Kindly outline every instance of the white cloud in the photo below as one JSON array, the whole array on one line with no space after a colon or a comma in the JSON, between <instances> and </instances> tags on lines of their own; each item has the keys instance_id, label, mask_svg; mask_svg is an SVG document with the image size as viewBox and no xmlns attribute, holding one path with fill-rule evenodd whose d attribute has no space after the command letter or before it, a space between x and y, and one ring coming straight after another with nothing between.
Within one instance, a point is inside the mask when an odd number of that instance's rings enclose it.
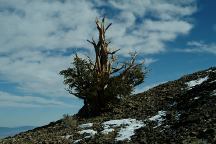
<instances>
[{"instance_id":1,"label":"white cloud","mask_svg":"<svg viewBox=\"0 0 216 144\"><path fill-rule=\"evenodd\" d=\"M73 107L73 108L75 107L68 104L64 103L63 102L52 99L47 99L39 97L33 96L20 96L12 94L6 92L0 91L0 107L42 107Z\"/></svg>"},{"instance_id":2,"label":"white cloud","mask_svg":"<svg viewBox=\"0 0 216 144\"><path fill-rule=\"evenodd\" d=\"M175 20L164 21L164 20L157 21L149 20L145 20L141 25L141 27L137 30L134 31L133 34L137 35L137 39L133 44L135 45L137 51L147 53L157 53L161 51L165 51L165 44L166 42L175 40L177 36L186 34L191 30L192 26L191 24L185 21ZM130 44L128 44L124 46L128 46ZM131 46L132 48L134 47L132 44ZM131 50L132 51L133 49L131 49Z\"/></svg>"},{"instance_id":3,"label":"white cloud","mask_svg":"<svg viewBox=\"0 0 216 144\"><path fill-rule=\"evenodd\" d=\"M142 0L133 1L135 0L120 1L116 0L105 1L97 0L88 1L84 0L74 1L49 1L39 0L35 1L21 0L0 0L1 9L0 16L1 21L0 26L0 54L0 78L9 83L17 83L17 89L25 94L41 95L53 97L61 96L68 97L69 95L64 89L63 80L58 74L60 70L67 68L70 64L72 57L69 53L67 56L59 53L67 53L67 49L74 50L80 50L81 47L91 51L87 54L92 56L92 48L85 40L92 37L96 38L97 34L93 34L96 30L94 20L97 16L108 15L108 22L112 22L113 24L108 33L108 37L113 41L111 47L116 49L121 48L120 54L124 55L131 51L136 51L141 54L152 54L161 52L166 50L166 42L175 40L178 36L188 34L194 25L186 19L196 11L195 1L191 0L177 1L161 0L163 1L149 0L144 1ZM149 58L146 61L147 65L157 60ZM43 52L48 51L48 53Z\"/></svg>"},{"instance_id":4,"label":"white cloud","mask_svg":"<svg viewBox=\"0 0 216 144\"><path fill-rule=\"evenodd\" d=\"M159 18L165 20L179 19L186 16L190 16L192 13L196 12L197 9L195 5L195 0L187 0L183 1L173 0L171 1L163 0L159 2L157 0L153 0L151 4L155 6L152 6L150 10L154 15L154 16Z\"/></svg>"},{"instance_id":5,"label":"white cloud","mask_svg":"<svg viewBox=\"0 0 216 144\"><path fill-rule=\"evenodd\" d=\"M131 48L140 49L141 52L150 53L158 52L163 49L163 42L175 39L180 34L185 34L189 32L192 27L192 24L184 19L184 17L189 16L196 11L196 6L192 5L194 2L190 1L182 2L177 2L148 0L146 1L140 0L136 1L130 0L126 2L114 0L103 2L97 0L91 1L66 1L62 3L58 1L43 1L41 0L29 2L25 0L19 1L5 1L7 0L1 2L2 7L8 7L12 8L8 10L5 8L0 16L2 22L1 25L1 41L2 47L0 51L5 52L26 48L45 49L65 49L69 47L75 47L77 48L90 46L84 41L90 36L93 35L94 20L96 16L101 16L100 6L107 5L111 10L104 10L104 13L109 13L113 10L119 10L119 12L113 13L114 16L110 18L110 21L114 23L110 33L114 39L112 43L116 43L116 46L124 46L124 49ZM157 39L156 42L159 45L152 45L148 39L148 35L152 35L152 30L155 31L159 30L159 37L170 37L165 39ZM149 15L153 17L158 17L158 19L145 21L145 15ZM169 19L164 19L158 16L158 14L166 15L170 17ZM142 48L146 45L154 46L150 49L157 49L151 51L147 48ZM137 25L136 20L140 19L142 25ZM127 45L123 43L130 41L131 42ZM98 6L98 9L94 8ZM134 32L137 35L133 35ZM144 31L149 31L148 33Z\"/></svg>"},{"instance_id":6,"label":"white cloud","mask_svg":"<svg viewBox=\"0 0 216 144\"><path fill-rule=\"evenodd\" d=\"M122 48L121 51L122 54L126 54L130 51L137 51L141 53L152 54L167 50L165 46L166 42L175 40L179 35L185 35L189 33L193 26L191 22L186 19L193 14L197 10L195 1L169 1L165 0L161 1L150 0L144 1L140 0L136 1L129 0L125 2L115 0L111 1L108 1L109 5L106 5L121 11L115 16L110 20L115 23L110 31L112 38L113 36L113 41L114 47ZM124 13L127 12L126 17L127 15L127 21L125 21L122 13ZM100 2L101 5L105 5L105 2ZM136 23L138 19L139 23ZM144 17L151 17L147 18Z\"/></svg>"},{"instance_id":7,"label":"white cloud","mask_svg":"<svg viewBox=\"0 0 216 144\"><path fill-rule=\"evenodd\" d=\"M2 76L1 80L2 79L18 84L17 88L24 92L28 93L32 92L37 94L51 96L51 97L56 96L69 96L64 89L63 82L62 83L63 79L62 80L59 74L58 74L60 70L66 67L70 62L72 58L70 57L63 57L59 56L51 57L46 57L43 53L37 52L32 52L26 51L28 52L23 52L12 54L11 53L10 58L6 57L0 57L0 61L1 69L0 71Z\"/></svg>"},{"instance_id":8,"label":"white cloud","mask_svg":"<svg viewBox=\"0 0 216 144\"><path fill-rule=\"evenodd\" d=\"M206 45L201 41L190 41L186 44L189 46L196 47L202 47Z\"/></svg>"},{"instance_id":9,"label":"white cloud","mask_svg":"<svg viewBox=\"0 0 216 144\"><path fill-rule=\"evenodd\" d=\"M144 60L146 66L147 64L147 66L158 61L157 59L150 58L145 58Z\"/></svg>"},{"instance_id":10,"label":"white cloud","mask_svg":"<svg viewBox=\"0 0 216 144\"><path fill-rule=\"evenodd\" d=\"M21 4L17 2L8 4L3 3L2 7L9 5L12 10L6 10L1 13L0 17L3 22L1 25L1 32L2 30L1 38L2 49L1 47L0 51L4 52L16 49L17 50L25 48L35 48L39 49L43 48L50 49L64 49L73 46L78 48L83 46L85 39L91 34L93 30L89 27L93 26L93 21L97 15L96 11L91 8L92 4L88 2L84 1L67 1L64 5L57 1L50 2L38 0L29 2L22 0L23 3ZM21 10L24 14L24 17L19 16L16 11Z\"/></svg>"},{"instance_id":11,"label":"white cloud","mask_svg":"<svg viewBox=\"0 0 216 144\"><path fill-rule=\"evenodd\" d=\"M160 32L175 34L187 34L192 27L188 22L182 21L170 20L172 21L157 21L147 20L144 22L143 31L147 30L145 31L154 32ZM170 38L164 40L174 39L172 37ZM159 35L158 37L160 37Z\"/></svg>"},{"instance_id":12,"label":"white cloud","mask_svg":"<svg viewBox=\"0 0 216 144\"><path fill-rule=\"evenodd\" d=\"M144 62L145 66L148 66L152 64L153 63L157 62L158 60L159 59L149 58L143 58L145 59L140 58L136 60L136 63L140 63Z\"/></svg>"},{"instance_id":13,"label":"white cloud","mask_svg":"<svg viewBox=\"0 0 216 144\"><path fill-rule=\"evenodd\" d=\"M194 53L198 53L196 52L201 53L207 53L216 54L216 43L212 43L208 44L202 41L189 41L187 44L188 47L183 49L177 49L177 51L183 52Z\"/></svg>"}]
</instances>

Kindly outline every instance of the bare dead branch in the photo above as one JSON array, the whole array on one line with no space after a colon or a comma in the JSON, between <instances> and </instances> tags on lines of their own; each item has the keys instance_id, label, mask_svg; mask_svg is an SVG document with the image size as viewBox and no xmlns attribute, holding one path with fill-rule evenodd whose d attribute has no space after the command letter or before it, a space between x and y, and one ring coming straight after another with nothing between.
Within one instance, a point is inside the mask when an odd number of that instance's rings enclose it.
<instances>
[{"instance_id":1,"label":"bare dead branch","mask_svg":"<svg viewBox=\"0 0 216 144\"><path fill-rule=\"evenodd\" d=\"M107 53L113 55L120 50L119 48L118 50L116 50L112 52L109 52Z\"/></svg>"},{"instance_id":2,"label":"bare dead branch","mask_svg":"<svg viewBox=\"0 0 216 144\"><path fill-rule=\"evenodd\" d=\"M126 66L124 65L120 66L122 67L117 68L113 68L111 69L115 69L110 73L113 74L121 70Z\"/></svg>"},{"instance_id":3,"label":"bare dead branch","mask_svg":"<svg viewBox=\"0 0 216 144\"><path fill-rule=\"evenodd\" d=\"M100 32L101 28L100 27L98 18L96 18L96 22L95 22L97 26L97 28Z\"/></svg>"},{"instance_id":4,"label":"bare dead branch","mask_svg":"<svg viewBox=\"0 0 216 144\"><path fill-rule=\"evenodd\" d=\"M111 22L105 29L106 32L108 29L112 24Z\"/></svg>"}]
</instances>

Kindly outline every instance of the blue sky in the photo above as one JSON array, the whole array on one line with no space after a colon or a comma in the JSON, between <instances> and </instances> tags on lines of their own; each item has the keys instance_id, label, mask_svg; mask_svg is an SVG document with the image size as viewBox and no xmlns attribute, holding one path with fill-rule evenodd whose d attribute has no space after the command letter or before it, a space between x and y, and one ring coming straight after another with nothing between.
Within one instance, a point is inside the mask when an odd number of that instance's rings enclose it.
<instances>
[{"instance_id":1,"label":"blue sky","mask_svg":"<svg viewBox=\"0 0 216 144\"><path fill-rule=\"evenodd\" d=\"M113 0L108 1L104 0L53 0L0 0L0 63L0 126L8 126L12 127L26 125L40 126L61 118L63 114L75 114L82 106L82 101L67 93L63 84L63 78L58 74L60 70L69 68L74 52L78 52L81 57L89 56L94 57L93 49L85 39L98 38L94 21L96 17L101 17L105 15L108 18L107 23L112 22L113 24L108 33L108 37L113 43L109 46L113 49L122 48L119 52L119 57L127 57L130 51L137 51L139 54L139 59L144 59L150 71L148 74L144 84L140 85L134 92L141 92L153 86L170 80L174 80L185 74L187 74L216 65L216 20L214 16L216 13L215 9L216 1L186 0L127 0L123 1Z\"/></svg>"}]
</instances>

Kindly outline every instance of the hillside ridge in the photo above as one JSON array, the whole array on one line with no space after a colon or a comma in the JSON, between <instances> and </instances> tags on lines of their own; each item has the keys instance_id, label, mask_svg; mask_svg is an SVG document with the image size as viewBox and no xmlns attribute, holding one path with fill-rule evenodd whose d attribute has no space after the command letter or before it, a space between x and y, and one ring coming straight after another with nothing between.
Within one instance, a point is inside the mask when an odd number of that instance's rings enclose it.
<instances>
[{"instance_id":1,"label":"hillside ridge","mask_svg":"<svg viewBox=\"0 0 216 144\"><path fill-rule=\"evenodd\" d=\"M62 119L44 126L36 128L32 130L18 134L12 137L8 137L0 141L1 144L18 143L16 144L35 143L57 143L63 143L67 144L72 143L99 143L103 144L120 143L141 143L145 144L152 143L180 143L184 144L191 143L216 143L216 67L211 67L211 68L183 76L179 79L161 84L146 91L135 95L129 96L121 100L120 104L111 106L110 111L104 113L100 116L89 118L81 118L77 115L71 116L66 116Z\"/></svg>"}]
</instances>

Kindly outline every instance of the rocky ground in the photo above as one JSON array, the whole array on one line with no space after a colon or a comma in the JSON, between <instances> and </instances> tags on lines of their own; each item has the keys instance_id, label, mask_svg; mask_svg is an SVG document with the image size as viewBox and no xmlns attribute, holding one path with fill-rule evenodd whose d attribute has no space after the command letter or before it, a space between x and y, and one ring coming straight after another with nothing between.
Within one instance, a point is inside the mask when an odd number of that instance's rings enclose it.
<instances>
[{"instance_id":1,"label":"rocky ground","mask_svg":"<svg viewBox=\"0 0 216 144\"><path fill-rule=\"evenodd\" d=\"M136 144L140 143L145 144L155 143L159 144L170 143L186 144L190 143L195 144L209 144L216 143L216 67L206 70L197 72L183 77L177 80L168 82L155 87L145 92L124 98L120 104L116 105L109 111L97 117L85 119L78 118L77 116L64 116L64 118L56 122L53 122L48 125L15 135L14 137L8 137L0 141L1 144L58 144L81 143L103 144L122 143L131 143Z\"/></svg>"}]
</instances>

